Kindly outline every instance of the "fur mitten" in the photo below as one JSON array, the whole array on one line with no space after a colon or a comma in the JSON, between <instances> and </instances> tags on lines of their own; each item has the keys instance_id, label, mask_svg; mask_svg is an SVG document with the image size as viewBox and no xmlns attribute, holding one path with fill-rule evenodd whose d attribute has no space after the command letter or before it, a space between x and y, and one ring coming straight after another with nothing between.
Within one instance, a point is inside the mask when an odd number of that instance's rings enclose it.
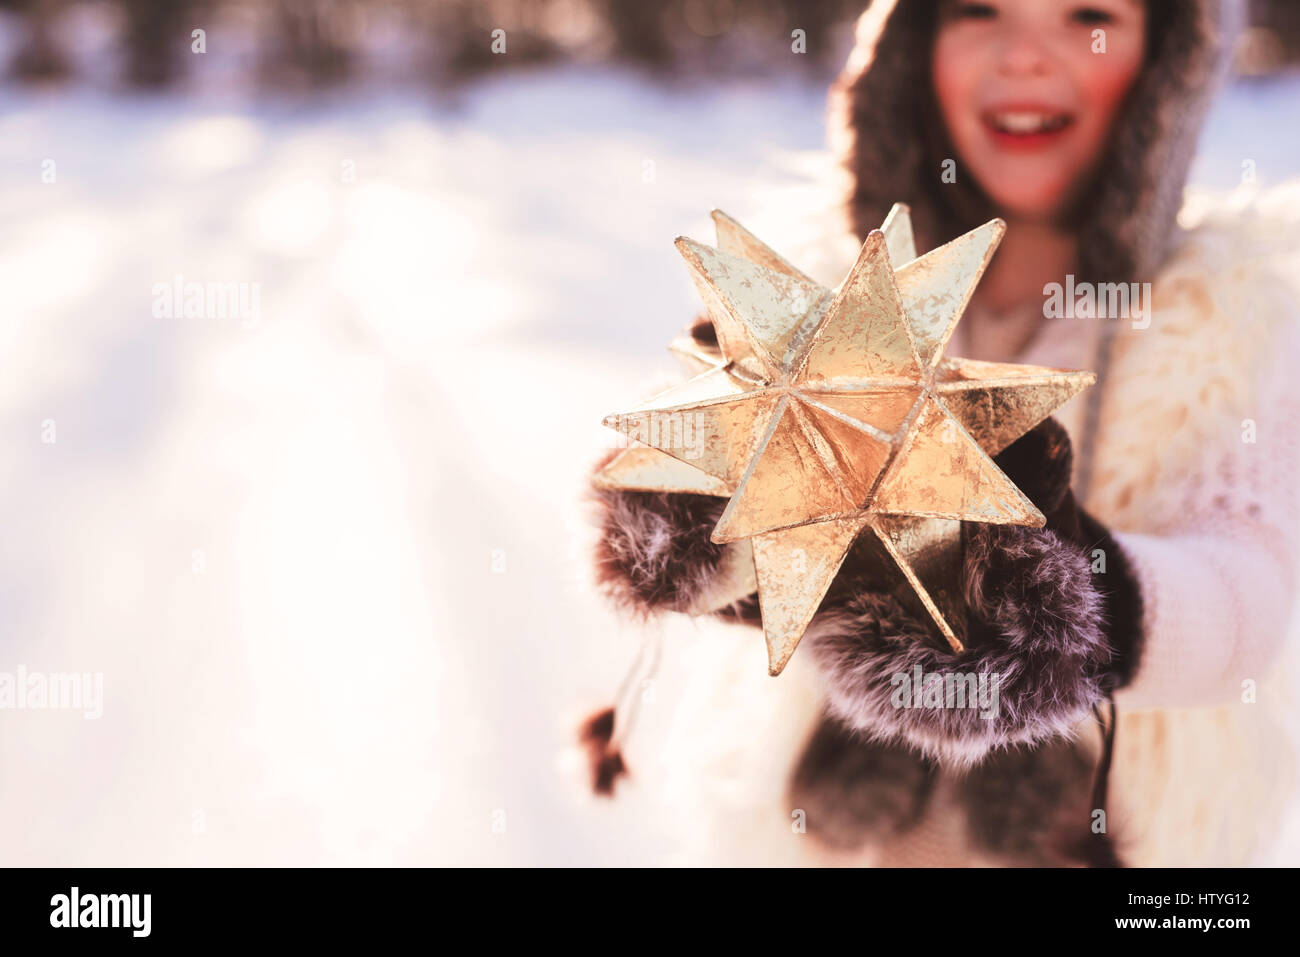
<instances>
[{"instance_id":1,"label":"fur mitten","mask_svg":"<svg viewBox=\"0 0 1300 957\"><path fill-rule=\"evenodd\" d=\"M725 545L716 545L709 538L725 507L726 499L706 495L598 489L593 488L589 495L596 507L599 533L594 559L597 583L614 602L624 609L645 615L661 611L687 611L724 571Z\"/></svg>"},{"instance_id":2,"label":"fur mitten","mask_svg":"<svg viewBox=\"0 0 1300 957\"><path fill-rule=\"evenodd\" d=\"M998 463L1049 518L1045 529L967 523L964 527L963 585L970 618L966 652L958 655L932 639L930 626L889 591L837 587L846 600L825 603L805 637L827 680L829 709L842 723L874 740L905 742L945 765L968 768L995 750L1069 734L1107 692L1127 680L1135 662L1140 606L1136 583L1122 553L1106 531L1076 507L1068 486L1071 453L1067 434L1055 420L1048 420L998 456ZM901 699L898 690L920 673L924 682L970 681L983 690L978 707L927 706L919 688ZM1094 576L1090 554L1098 547L1107 553L1107 574Z\"/></svg>"}]
</instances>

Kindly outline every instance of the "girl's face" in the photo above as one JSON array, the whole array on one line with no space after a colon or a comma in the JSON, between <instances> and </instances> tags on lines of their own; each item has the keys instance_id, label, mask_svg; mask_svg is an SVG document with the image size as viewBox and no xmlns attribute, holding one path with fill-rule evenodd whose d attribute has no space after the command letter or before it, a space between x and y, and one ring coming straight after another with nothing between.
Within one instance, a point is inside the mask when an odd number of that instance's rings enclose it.
<instances>
[{"instance_id":1,"label":"girl's face","mask_svg":"<svg viewBox=\"0 0 1300 957\"><path fill-rule=\"evenodd\" d=\"M993 202L1008 214L1022 218L1050 219L1063 214L1103 155L1116 117L1143 64L1147 26L1143 0L987 0L983 2L943 0L932 57L932 80L943 121L960 160L957 175L970 174Z\"/></svg>"}]
</instances>

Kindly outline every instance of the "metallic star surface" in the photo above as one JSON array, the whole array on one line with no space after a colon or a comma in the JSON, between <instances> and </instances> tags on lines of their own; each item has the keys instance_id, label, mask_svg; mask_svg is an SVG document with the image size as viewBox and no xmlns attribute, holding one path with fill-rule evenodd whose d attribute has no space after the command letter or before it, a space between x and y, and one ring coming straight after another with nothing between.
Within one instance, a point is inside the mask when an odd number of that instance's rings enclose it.
<instances>
[{"instance_id":1,"label":"metallic star surface","mask_svg":"<svg viewBox=\"0 0 1300 957\"><path fill-rule=\"evenodd\" d=\"M637 442L619 454L597 478L604 487L709 494L730 498L711 539L718 543L749 542L755 575L737 585L758 592L771 675L783 670L858 535L870 528L900 569L950 647L961 652L965 618L957 587L961 521L1042 526L1044 517L990 458L1095 380L1091 373L944 357L945 347L1006 228L996 219L918 258L907 208L899 204L866 240L849 275L835 291L819 285L721 211L714 211L718 247L677 239L718 336L716 349L685 336L672 347L700 372L696 377L622 413L607 417L604 423Z\"/></svg>"}]
</instances>

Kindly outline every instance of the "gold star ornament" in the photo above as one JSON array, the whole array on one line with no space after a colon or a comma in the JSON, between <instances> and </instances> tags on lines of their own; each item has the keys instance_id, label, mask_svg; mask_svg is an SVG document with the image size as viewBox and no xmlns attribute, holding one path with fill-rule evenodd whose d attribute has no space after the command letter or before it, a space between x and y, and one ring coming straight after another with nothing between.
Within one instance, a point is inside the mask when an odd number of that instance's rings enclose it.
<instances>
[{"instance_id":1,"label":"gold star ornament","mask_svg":"<svg viewBox=\"0 0 1300 957\"><path fill-rule=\"evenodd\" d=\"M918 258L907 208L897 204L882 227L868 235L855 264L839 288L827 289L804 274L725 214L715 210L716 249L681 237L677 241L717 334L717 348L679 339L673 347L701 371L690 380L603 422L632 441L596 478L606 488L710 494L730 499L710 537L717 543L737 543L744 571L738 583L745 596L757 589L771 675L782 672L858 535L869 529L897 565L941 635L957 653L963 650L965 616L958 585L961 521L1042 526L1046 519L991 459L1096 379L1092 373L944 357L945 348L1006 227L995 219Z\"/></svg>"}]
</instances>

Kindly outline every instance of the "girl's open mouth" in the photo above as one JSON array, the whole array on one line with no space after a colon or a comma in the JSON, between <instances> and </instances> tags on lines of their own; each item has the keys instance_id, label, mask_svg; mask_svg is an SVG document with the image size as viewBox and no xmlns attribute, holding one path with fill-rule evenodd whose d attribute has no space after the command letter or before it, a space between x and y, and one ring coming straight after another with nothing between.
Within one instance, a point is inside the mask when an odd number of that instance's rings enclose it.
<instances>
[{"instance_id":1,"label":"girl's open mouth","mask_svg":"<svg viewBox=\"0 0 1300 957\"><path fill-rule=\"evenodd\" d=\"M1054 110L1035 107L1017 107L986 110L982 115L983 122L998 145L1010 149L1036 149L1055 143L1073 124L1074 118L1071 114Z\"/></svg>"}]
</instances>

